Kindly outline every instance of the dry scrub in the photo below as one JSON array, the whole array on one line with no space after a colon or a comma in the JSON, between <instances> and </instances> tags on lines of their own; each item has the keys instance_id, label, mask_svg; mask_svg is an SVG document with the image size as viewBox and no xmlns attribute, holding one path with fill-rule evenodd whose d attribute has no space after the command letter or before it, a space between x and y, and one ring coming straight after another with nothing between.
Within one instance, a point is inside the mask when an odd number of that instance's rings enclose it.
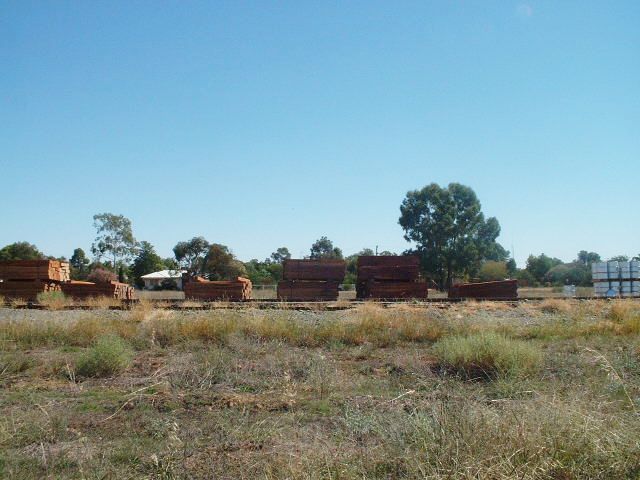
<instances>
[{"instance_id":1,"label":"dry scrub","mask_svg":"<svg viewBox=\"0 0 640 480\"><path fill-rule=\"evenodd\" d=\"M463 303L445 309L368 305L353 311L327 312L267 311L254 309L183 312L156 310L144 303L133 311L35 311L0 309L0 478L342 478L626 479L640 476L640 373L639 302L614 302L568 302L561 309L538 303L518 305Z\"/></svg>"}]
</instances>

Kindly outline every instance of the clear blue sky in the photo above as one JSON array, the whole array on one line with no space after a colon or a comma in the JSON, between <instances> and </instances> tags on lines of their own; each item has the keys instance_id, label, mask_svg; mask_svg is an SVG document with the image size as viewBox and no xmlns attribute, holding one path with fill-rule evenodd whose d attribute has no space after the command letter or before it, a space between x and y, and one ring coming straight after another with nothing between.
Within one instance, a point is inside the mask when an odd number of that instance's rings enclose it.
<instances>
[{"instance_id":1,"label":"clear blue sky","mask_svg":"<svg viewBox=\"0 0 640 480\"><path fill-rule=\"evenodd\" d=\"M487 216L497 216L502 227L501 243L522 263L529 253L546 253L569 261L581 248L607 255L640 253L640 2L636 1L479 1L361 2L58 2L0 1L0 245L26 239L50 255L70 255L78 245L88 251L95 235L91 215L107 211L131 217L137 239L150 241L164 257L176 242L197 235L229 245L240 259L264 258L278 247L287 246L295 256L307 254L312 241L325 234L348 254L370 246L399 252L408 247L398 226L399 206L407 191L432 183L462 182L476 190Z\"/></svg>"}]
</instances>

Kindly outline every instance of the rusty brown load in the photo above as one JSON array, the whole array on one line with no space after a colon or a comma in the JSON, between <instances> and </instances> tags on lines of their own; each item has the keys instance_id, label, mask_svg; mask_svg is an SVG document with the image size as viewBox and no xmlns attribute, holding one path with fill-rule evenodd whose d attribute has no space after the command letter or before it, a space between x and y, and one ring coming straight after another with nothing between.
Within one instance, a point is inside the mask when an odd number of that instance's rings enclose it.
<instances>
[{"instance_id":1,"label":"rusty brown load","mask_svg":"<svg viewBox=\"0 0 640 480\"><path fill-rule=\"evenodd\" d=\"M74 281L70 280L70 267L68 262L53 260L15 260L0 262L0 289L0 295L10 299L14 298L32 301L36 301L39 294L47 292L61 292L66 296L76 299L84 299L92 297L107 297L120 300L133 300L134 288L127 284L118 282L104 282L98 283Z\"/></svg>"},{"instance_id":2,"label":"rusty brown load","mask_svg":"<svg viewBox=\"0 0 640 480\"><path fill-rule=\"evenodd\" d=\"M30 301L36 301L40 293L61 291L61 283L70 280L70 268L68 262L44 259L46 260L16 260L0 262L0 295L7 299L18 299Z\"/></svg>"},{"instance_id":3,"label":"rusty brown load","mask_svg":"<svg viewBox=\"0 0 640 480\"><path fill-rule=\"evenodd\" d=\"M114 281L97 283L81 281L72 281L61 284L61 289L65 296L80 300L89 298L102 297L112 298L118 300L132 300L134 296L134 290L132 286L124 283Z\"/></svg>"},{"instance_id":4,"label":"rusty brown load","mask_svg":"<svg viewBox=\"0 0 640 480\"><path fill-rule=\"evenodd\" d=\"M217 301L221 300L232 301L243 301L251 298L252 288L252 283L249 279L242 277L238 277L234 280L226 281L210 281L200 277L196 277L184 283L185 298L203 301Z\"/></svg>"},{"instance_id":5,"label":"rusty brown load","mask_svg":"<svg viewBox=\"0 0 640 480\"><path fill-rule=\"evenodd\" d=\"M356 293L358 299L385 299L389 300L400 299L422 299L427 298L428 294L427 284L419 281L420 258L412 254L403 256L360 256L357 260L357 274Z\"/></svg>"},{"instance_id":6,"label":"rusty brown load","mask_svg":"<svg viewBox=\"0 0 640 480\"><path fill-rule=\"evenodd\" d=\"M4 261L0 262L0 279L16 281L26 280L31 281L35 280L49 282L63 282L70 281L70 267L68 262L53 260L14 260L10 261Z\"/></svg>"},{"instance_id":7,"label":"rusty brown load","mask_svg":"<svg viewBox=\"0 0 640 480\"><path fill-rule=\"evenodd\" d=\"M346 264L345 260L327 259L288 259L283 262L283 280L278 282L277 291L278 299L292 301L334 301L338 299L340 283L344 280L346 272Z\"/></svg>"},{"instance_id":8,"label":"rusty brown load","mask_svg":"<svg viewBox=\"0 0 640 480\"><path fill-rule=\"evenodd\" d=\"M449 288L448 298L471 298L494 299L514 299L518 297L518 284L517 280L504 280L500 281L496 281L472 283L466 283L454 285Z\"/></svg>"}]
</instances>

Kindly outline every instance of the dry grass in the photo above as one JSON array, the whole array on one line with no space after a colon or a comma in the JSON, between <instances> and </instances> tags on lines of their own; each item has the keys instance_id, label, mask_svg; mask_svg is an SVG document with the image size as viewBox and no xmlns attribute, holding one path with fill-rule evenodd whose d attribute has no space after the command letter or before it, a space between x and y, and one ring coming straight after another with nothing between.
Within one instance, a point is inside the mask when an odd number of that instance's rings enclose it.
<instances>
[{"instance_id":1,"label":"dry grass","mask_svg":"<svg viewBox=\"0 0 640 480\"><path fill-rule=\"evenodd\" d=\"M634 335L640 333L640 303L629 300L619 300L608 305L601 302L569 302L563 312L550 314L546 302L539 306L527 306L517 307L488 304L486 310L477 302L454 305L449 310L401 305L387 308L375 303L364 304L355 309L335 312L312 312L304 315L294 310L216 309L189 313L154 309L152 303L143 300L130 310L111 316L105 316L98 311L87 312L70 321L51 319L36 321L12 321L0 322L0 340L32 347L43 345L73 345L86 346L101 335L113 332L130 341L153 345L169 346L195 340L225 344L230 336L239 335L262 341L280 341L295 346L317 347L335 344L350 345L372 344L378 347L387 347L406 342L419 343L432 343L446 336L473 333L493 332L513 338L579 338L594 335Z\"/></svg>"},{"instance_id":2,"label":"dry grass","mask_svg":"<svg viewBox=\"0 0 640 480\"><path fill-rule=\"evenodd\" d=\"M560 313L565 314L569 313L572 309L572 305L569 301L558 299L549 299L542 302L539 306L540 311L551 314L556 314Z\"/></svg>"},{"instance_id":3,"label":"dry grass","mask_svg":"<svg viewBox=\"0 0 640 480\"><path fill-rule=\"evenodd\" d=\"M637 302L615 302L570 302L568 310L542 310L541 305L459 304L446 309L368 304L354 310L331 312L268 311L251 309L181 312L157 310L144 303L130 311L36 311L0 309L0 478L369 478L614 479L637 478L640 471L640 420L637 413L640 394L640 345ZM479 368L488 373L481 382L473 382Z\"/></svg>"},{"instance_id":4,"label":"dry grass","mask_svg":"<svg viewBox=\"0 0 640 480\"><path fill-rule=\"evenodd\" d=\"M56 291L51 291L49 292L43 292L37 295L37 299L38 303L46 308L50 310L61 310L65 308L69 307L73 305L73 299L65 296L62 292Z\"/></svg>"},{"instance_id":5,"label":"dry grass","mask_svg":"<svg viewBox=\"0 0 640 480\"><path fill-rule=\"evenodd\" d=\"M183 300L185 297L183 291L177 291L165 290L159 291L139 290L135 290L135 298L142 300Z\"/></svg>"},{"instance_id":6,"label":"dry grass","mask_svg":"<svg viewBox=\"0 0 640 480\"><path fill-rule=\"evenodd\" d=\"M92 308L106 310L112 307L119 307L123 303L119 300L106 296L99 296L97 297L90 297L82 301L82 304L88 306Z\"/></svg>"},{"instance_id":7,"label":"dry grass","mask_svg":"<svg viewBox=\"0 0 640 480\"><path fill-rule=\"evenodd\" d=\"M152 301L147 299L141 299L134 305L129 312L128 317L129 320L137 322L141 322L150 318L151 318L154 312L154 305Z\"/></svg>"}]
</instances>

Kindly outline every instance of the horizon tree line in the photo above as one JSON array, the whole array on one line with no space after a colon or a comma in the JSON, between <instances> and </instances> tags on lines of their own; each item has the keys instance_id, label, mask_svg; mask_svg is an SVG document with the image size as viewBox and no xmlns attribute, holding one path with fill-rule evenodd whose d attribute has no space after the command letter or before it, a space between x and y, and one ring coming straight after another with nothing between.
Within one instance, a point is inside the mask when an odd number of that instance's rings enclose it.
<instances>
[{"instance_id":1,"label":"horizon tree line","mask_svg":"<svg viewBox=\"0 0 640 480\"><path fill-rule=\"evenodd\" d=\"M500 224L495 217L485 218L478 198L471 188L454 182L443 188L433 183L421 189L408 192L400 207L399 223L403 230L405 240L414 246L401 253L420 255L422 275L445 290L457 279L468 280L496 280L516 277L521 283L534 286L567 284L588 285L591 281L590 264L603 260L599 254L581 249L573 261L566 263L559 259L542 254L529 256L524 268L518 268L510 253L496 240L500 233ZM158 255L150 242L136 240L130 219L109 212L93 215L93 225L96 230L96 236L91 246L92 259L78 246L69 258L73 279L101 281L116 280L127 281L139 287L143 285L141 276L160 270L184 270L194 276L202 276L212 280L222 280L242 276L248 277L256 284L272 284L282 278L282 262L292 256L287 247L280 247L264 260L252 259L247 262L240 261L228 246L210 241L201 236L178 242L173 248L173 257L163 258ZM355 254L347 256L326 236L322 236L311 245L307 258L325 258L344 259L347 266L345 283L355 283L358 256L376 254L371 248L365 248ZM16 242L0 249L0 260L49 258L28 242ZM619 255L608 260L628 261L631 257ZM394 252L384 251L378 255L394 255Z\"/></svg>"}]
</instances>

